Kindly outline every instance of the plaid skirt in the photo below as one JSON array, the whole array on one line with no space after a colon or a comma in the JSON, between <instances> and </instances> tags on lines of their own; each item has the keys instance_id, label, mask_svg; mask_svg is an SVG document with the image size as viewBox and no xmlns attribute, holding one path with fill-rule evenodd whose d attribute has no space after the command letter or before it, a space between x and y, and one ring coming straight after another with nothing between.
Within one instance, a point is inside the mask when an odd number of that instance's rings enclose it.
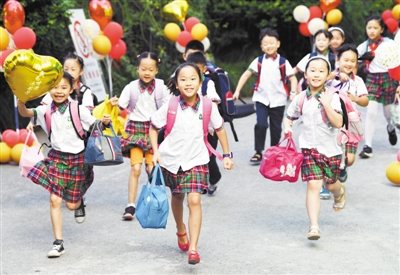
<instances>
[{"instance_id":1,"label":"plaid skirt","mask_svg":"<svg viewBox=\"0 0 400 275\"><path fill-rule=\"evenodd\" d=\"M395 93L398 86L398 81L392 79L388 73L368 73L366 80L366 87L368 91L368 96L369 100L376 101L385 105L394 103Z\"/></svg>"},{"instance_id":2,"label":"plaid skirt","mask_svg":"<svg viewBox=\"0 0 400 275\"><path fill-rule=\"evenodd\" d=\"M319 152L315 149L302 149L302 151L304 158L301 168L302 174L302 181L307 182L311 180L319 180L323 179L326 183L331 184L335 183L339 177L340 171L340 166L342 155L339 155L331 157L327 157Z\"/></svg>"},{"instance_id":3,"label":"plaid skirt","mask_svg":"<svg viewBox=\"0 0 400 275\"><path fill-rule=\"evenodd\" d=\"M358 147L358 143L352 142L354 143L347 142L345 146L346 152L346 156L347 154L347 153L354 154L356 154Z\"/></svg>"},{"instance_id":4,"label":"plaid skirt","mask_svg":"<svg viewBox=\"0 0 400 275\"><path fill-rule=\"evenodd\" d=\"M123 156L129 158L130 156L130 149L137 147L141 148L144 152L148 152L152 154L154 153L151 147L149 133L150 125L150 121L141 122L129 120L126 125L125 129L126 135L127 133L127 138L121 138L121 148Z\"/></svg>"},{"instance_id":5,"label":"plaid skirt","mask_svg":"<svg viewBox=\"0 0 400 275\"><path fill-rule=\"evenodd\" d=\"M196 192L204 194L208 191L209 175L209 171L208 164L204 165L199 165L192 168L190 170L184 171L180 167L177 174L175 174L162 167L161 166L166 186L168 186L171 190L172 195L175 195L183 193L187 193Z\"/></svg>"},{"instance_id":6,"label":"plaid skirt","mask_svg":"<svg viewBox=\"0 0 400 275\"><path fill-rule=\"evenodd\" d=\"M93 167L92 165L84 164L84 152L76 154L66 153L51 149L48 154L48 157L42 161L38 162L29 172L27 177L31 179L35 183L42 186L51 193L56 195L71 203L76 203L81 200L81 199L91 185L94 178Z\"/></svg>"}]
</instances>

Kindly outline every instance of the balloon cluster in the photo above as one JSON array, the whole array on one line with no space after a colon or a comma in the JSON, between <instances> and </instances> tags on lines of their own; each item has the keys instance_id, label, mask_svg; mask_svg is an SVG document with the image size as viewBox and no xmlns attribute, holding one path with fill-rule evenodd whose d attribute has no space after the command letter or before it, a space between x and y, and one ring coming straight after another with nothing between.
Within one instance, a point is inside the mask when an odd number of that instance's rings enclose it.
<instances>
[{"instance_id":1,"label":"balloon cluster","mask_svg":"<svg viewBox=\"0 0 400 275\"><path fill-rule=\"evenodd\" d=\"M297 6L293 11L293 15L295 20L300 23L299 28L300 33L304 36L310 36L315 34L318 30L323 29L328 29L329 25L335 25L340 23L342 19L342 12L338 9L335 8L338 7L342 0L320 0L320 6L312 6L308 9L306 6L302 5Z\"/></svg>"},{"instance_id":2,"label":"balloon cluster","mask_svg":"<svg viewBox=\"0 0 400 275\"><path fill-rule=\"evenodd\" d=\"M202 42L206 52L210 46L210 42L207 36L208 34L208 28L195 17L191 17L185 20L189 5L185 0L174 0L168 4L163 7L163 14L165 18L181 22L183 26L183 31L178 24L171 22L166 24L164 28L164 34L166 38L175 43L177 50L182 53L185 51L186 44L192 40L197 40Z\"/></svg>"},{"instance_id":3,"label":"balloon cluster","mask_svg":"<svg viewBox=\"0 0 400 275\"><path fill-rule=\"evenodd\" d=\"M400 184L400 150L397 155L397 161L393 162L387 166L386 171L386 175L389 181L395 184Z\"/></svg>"},{"instance_id":4,"label":"balloon cluster","mask_svg":"<svg viewBox=\"0 0 400 275\"><path fill-rule=\"evenodd\" d=\"M382 14L381 16L388 29L391 33L395 33L398 29L398 22L396 21L400 20L400 4L398 4L394 6L392 10L385 10Z\"/></svg>"},{"instance_id":5,"label":"balloon cluster","mask_svg":"<svg viewBox=\"0 0 400 275\"><path fill-rule=\"evenodd\" d=\"M389 75L394 79L400 81L400 30L396 35L393 42L390 40L386 42L381 44L375 51L375 60L382 66L388 69Z\"/></svg>"},{"instance_id":6,"label":"balloon cluster","mask_svg":"<svg viewBox=\"0 0 400 275\"><path fill-rule=\"evenodd\" d=\"M23 26L25 19L25 12L23 7L19 1L13 0L9 0L3 5L2 15L3 21L5 28L0 27L0 68L3 72L4 66L4 62L8 55L10 55L14 50L19 49L31 49L35 45L36 41L36 34L31 28Z\"/></svg>"},{"instance_id":7,"label":"balloon cluster","mask_svg":"<svg viewBox=\"0 0 400 275\"><path fill-rule=\"evenodd\" d=\"M89 13L91 18L84 21L81 27L85 38L88 39L92 48L90 51L91 56L99 60L103 59L107 54L110 58L118 60L126 53L126 43L121 39L123 34L123 30L121 25L115 22L110 22L113 14L111 3L107 0L92 0L89 4Z\"/></svg>"},{"instance_id":8,"label":"balloon cluster","mask_svg":"<svg viewBox=\"0 0 400 275\"><path fill-rule=\"evenodd\" d=\"M17 132L10 129L8 129L3 132L1 136L2 140L0 143L0 163L7 163L13 161L19 163L21 155L25 142L28 132L26 129L22 129ZM32 146L36 144L32 135L31 134L27 142L27 146Z\"/></svg>"}]
</instances>

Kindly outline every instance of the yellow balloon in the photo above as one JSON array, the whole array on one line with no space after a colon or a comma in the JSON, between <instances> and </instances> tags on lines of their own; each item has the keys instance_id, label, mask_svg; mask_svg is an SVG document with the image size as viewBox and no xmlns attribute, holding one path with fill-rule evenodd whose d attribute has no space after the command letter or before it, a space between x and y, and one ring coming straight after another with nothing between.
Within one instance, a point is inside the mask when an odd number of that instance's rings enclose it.
<instances>
[{"instance_id":1,"label":"yellow balloon","mask_svg":"<svg viewBox=\"0 0 400 275\"><path fill-rule=\"evenodd\" d=\"M14 162L19 163L21 157L22 151L25 145L22 143L17 143L11 150L11 158Z\"/></svg>"},{"instance_id":2,"label":"yellow balloon","mask_svg":"<svg viewBox=\"0 0 400 275\"><path fill-rule=\"evenodd\" d=\"M325 21L324 22L324 28L326 31L329 27L328 23Z\"/></svg>"},{"instance_id":3,"label":"yellow balloon","mask_svg":"<svg viewBox=\"0 0 400 275\"><path fill-rule=\"evenodd\" d=\"M41 56L36 54L31 50L16 50L7 57L4 63L4 76L14 94L22 101L25 102L39 97L45 94L49 91L61 81L63 74L63 68L61 63L53 57L49 56Z\"/></svg>"},{"instance_id":4,"label":"yellow balloon","mask_svg":"<svg viewBox=\"0 0 400 275\"><path fill-rule=\"evenodd\" d=\"M9 36L5 28L0 27L0 51L3 51L7 49L9 42L10 41Z\"/></svg>"},{"instance_id":5,"label":"yellow balloon","mask_svg":"<svg viewBox=\"0 0 400 275\"><path fill-rule=\"evenodd\" d=\"M109 38L104 35L98 35L93 41L92 45L95 52L101 55L107 55L111 50L112 46L110 41Z\"/></svg>"},{"instance_id":6,"label":"yellow balloon","mask_svg":"<svg viewBox=\"0 0 400 275\"><path fill-rule=\"evenodd\" d=\"M386 175L389 180L390 181L395 184L400 184L400 162L397 161L390 164L389 165L386 169Z\"/></svg>"},{"instance_id":7,"label":"yellow balloon","mask_svg":"<svg viewBox=\"0 0 400 275\"><path fill-rule=\"evenodd\" d=\"M207 28L204 24L200 23L199 23L195 25L194 25L191 31L192 36L194 40L202 41L203 39L207 37L208 33L208 29Z\"/></svg>"},{"instance_id":8,"label":"yellow balloon","mask_svg":"<svg viewBox=\"0 0 400 275\"><path fill-rule=\"evenodd\" d=\"M165 25L164 29L164 33L168 40L169 39L171 41L176 42L179 34L180 34L181 30L179 26L175 23L169 23Z\"/></svg>"},{"instance_id":9,"label":"yellow balloon","mask_svg":"<svg viewBox=\"0 0 400 275\"><path fill-rule=\"evenodd\" d=\"M164 6L162 10L164 17L168 20L176 20L180 22L184 22L188 11L189 5L186 0L175 0L170 3Z\"/></svg>"},{"instance_id":10,"label":"yellow balloon","mask_svg":"<svg viewBox=\"0 0 400 275\"><path fill-rule=\"evenodd\" d=\"M342 12L338 9L333 9L327 13L326 17L326 21L331 25L335 25L339 23L342 19Z\"/></svg>"},{"instance_id":11,"label":"yellow balloon","mask_svg":"<svg viewBox=\"0 0 400 275\"><path fill-rule=\"evenodd\" d=\"M399 4L395 6L394 6L392 10L392 14L395 20L400 20L400 4Z\"/></svg>"},{"instance_id":12,"label":"yellow balloon","mask_svg":"<svg viewBox=\"0 0 400 275\"><path fill-rule=\"evenodd\" d=\"M11 148L4 142L0 142L0 163L8 163L11 159Z\"/></svg>"}]
</instances>

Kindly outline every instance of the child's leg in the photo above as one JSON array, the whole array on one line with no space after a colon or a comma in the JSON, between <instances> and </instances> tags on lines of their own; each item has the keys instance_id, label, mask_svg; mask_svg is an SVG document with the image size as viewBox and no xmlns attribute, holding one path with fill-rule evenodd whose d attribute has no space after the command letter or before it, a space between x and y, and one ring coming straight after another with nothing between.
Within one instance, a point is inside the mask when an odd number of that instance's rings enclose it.
<instances>
[{"instance_id":1,"label":"child's leg","mask_svg":"<svg viewBox=\"0 0 400 275\"><path fill-rule=\"evenodd\" d=\"M347 162L346 166L352 166L355 160L355 154L351 153L347 153Z\"/></svg>"},{"instance_id":2,"label":"child's leg","mask_svg":"<svg viewBox=\"0 0 400 275\"><path fill-rule=\"evenodd\" d=\"M197 193L189 193L188 196L189 212L190 210L189 217L189 228L190 242L190 246L189 250L193 250L197 251L197 246L201 228L202 218L201 195L201 194L196 192Z\"/></svg>"},{"instance_id":3,"label":"child's leg","mask_svg":"<svg viewBox=\"0 0 400 275\"><path fill-rule=\"evenodd\" d=\"M131 167L130 174L128 184L128 204L132 204L135 202L137 194L138 188L138 180L140 176L141 172L141 165L143 161L143 153L142 149L138 148L134 148L130 150Z\"/></svg>"},{"instance_id":4,"label":"child's leg","mask_svg":"<svg viewBox=\"0 0 400 275\"><path fill-rule=\"evenodd\" d=\"M270 126L271 146L276 146L279 142L281 137L282 129L282 123L284 115L285 106L281 106L279 107L269 108L269 118Z\"/></svg>"},{"instance_id":5,"label":"child's leg","mask_svg":"<svg viewBox=\"0 0 400 275\"><path fill-rule=\"evenodd\" d=\"M147 152L145 152L145 159L146 167L146 171L148 175L150 174L154 166L152 160L153 156L154 155Z\"/></svg>"},{"instance_id":6,"label":"child's leg","mask_svg":"<svg viewBox=\"0 0 400 275\"><path fill-rule=\"evenodd\" d=\"M171 198L171 206L173 214L176 224L177 231L179 234L183 234L187 232L186 231L183 220L183 203L185 196L185 194L181 193L183 194L172 195ZM179 241L179 243L184 244L186 244L189 238L185 235L186 236L178 237Z\"/></svg>"},{"instance_id":7,"label":"child's leg","mask_svg":"<svg viewBox=\"0 0 400 275\"><path fill-rule=\"evenodd\" d=\"M343 203L345 201L345 197L343 195L342 197L342 183L338 180L333 184L325 184L325 187L330 191L333 193L335 202L337 204ZM335 212L336 211L339 211L343 209L343 207L339 208L334 207ZM343 190L344 193L346 191L344 190Z\"/></svg>"},{"instance_id":8,"label":"child's leg","mask_svg":"<svg viewBox=\"0 0 400 275\"><path fill-rule=\"evenodd\" d=\"M378 104L378 102L371 100L370 99L367 109L367 113L365 127L365 144L370 147L372 147L372 140L374 132L374 128L375 118L377 114Z\"/></svg>"},{"instance_id":9,"label":"child's leg","mask_svg":"<svg viewBox=\"0 0 400 275\"><path fill-rule=\"evenodd\" d=\"M320 190L322 186L323 180L309 180L307 184L306 205L308 214L310 221L310 227L314 226L318 227L318 218L320 210Z\"/></svg>"},{"instance_id":10,"label":"child's leg","mask_svg":"<svg viewBox=\"0 0 400 275\"><path fill-rule=\"evenodd\" d=\"M260 152L264 151L267 128L269 127L268 120L269 113L268 112L268 107L261 103L257 102L256 103L256 113L257 121L254 130L255 146L255 151Z\"/></svg>"},{"instance_id":11,"label":"child's leg","mask_svg":"<svg viewBox=\"0 0 400 275\"><path fill-rule=\"evenodd\" d=\"M62 240L62 208L61 210L62 204L62 198L53 194L50 194L50 212L53 230L55 239Z\"/></svg>"}]
</instances>

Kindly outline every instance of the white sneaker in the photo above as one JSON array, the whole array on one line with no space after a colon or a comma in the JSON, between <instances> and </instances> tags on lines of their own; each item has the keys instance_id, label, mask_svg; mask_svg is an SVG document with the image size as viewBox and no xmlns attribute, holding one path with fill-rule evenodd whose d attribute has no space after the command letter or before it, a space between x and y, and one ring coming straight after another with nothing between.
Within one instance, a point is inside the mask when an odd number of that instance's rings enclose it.
<instances>
[{"instance_id":1,"label":"white sneaker","mask_svg":"<svg viewBox=\"0 0 400 275\"><path fill-rule=\"evenodd\" d=\"M55 240L53 243L53 247L48 253L48 257L51 258L59 257L65 253L65 251L63 245L63 240Z\"/></svg>"}]
</instances>

